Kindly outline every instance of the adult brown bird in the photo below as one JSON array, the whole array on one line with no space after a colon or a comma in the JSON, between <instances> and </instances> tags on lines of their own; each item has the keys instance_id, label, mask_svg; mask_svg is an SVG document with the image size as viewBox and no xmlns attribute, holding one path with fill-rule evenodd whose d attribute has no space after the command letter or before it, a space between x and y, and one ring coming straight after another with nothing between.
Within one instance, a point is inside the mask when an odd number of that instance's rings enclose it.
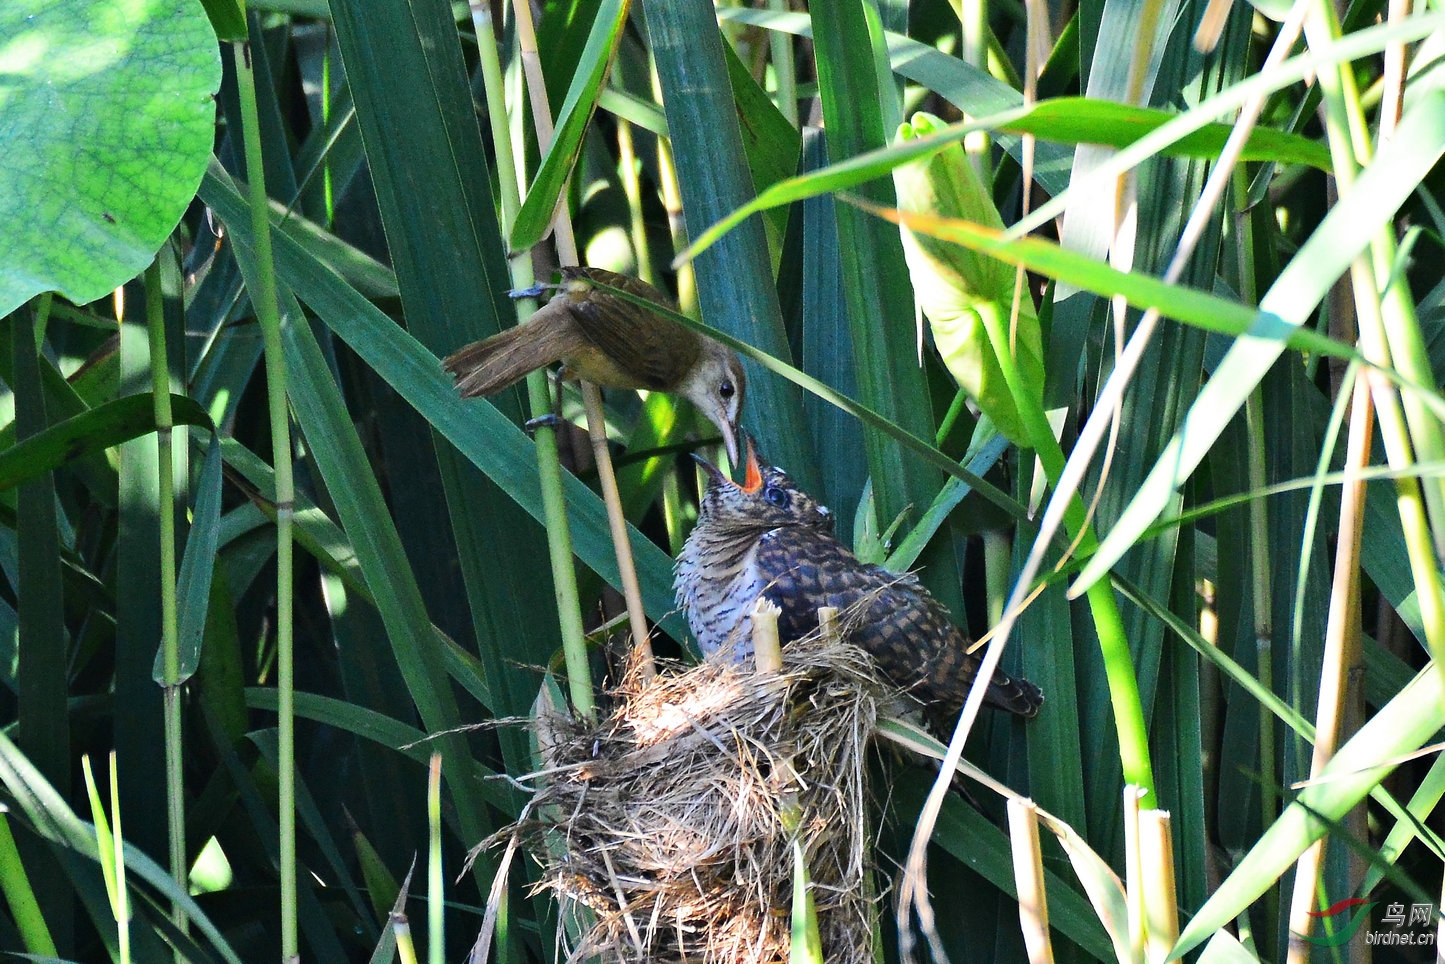
<instances>
[{"instance_id":1,"label":"adult brown bird","mask_svg":"<svg viewBox=\"0 0 1445 964\"><path fill-rule=\"evenodd\" d=\"M701 649L708 656L730 646L735 659L751 654L751 614L759 595L780 607L779 632L784 645L817 628L817 608L828 605L840 609L849 640L868 653L889 680L922 701L936 719L955 718L979 669L980 659L967 651L968 640L950 619L947 611L912 574L900 574L858 560L833 534L833 515L796 486L786 473L760 458L748 438L745 482L740 485L699 457L709 476L698 520L675 565L675 593ZM1043 698L1036 685L995 671L987 686L987 703L1027 718L1036 715Z\"/></svg>"},{"instance_id":2,"label":"adult brown bird","mask_svg":"<svg viewBox=\"0 0 1445 964\"><path fill-rule=\"evenodd\" d=\"M667 296L646 282L599 268L576 266L561 268L562 281L555 296L525 322L458 350L442 362L463 397L487 396L503 390L536 369L562 361L562 377L584 379L602 387L661 391L686 397L720 430L731 464L737 464L737 422L745 395L745 376L737 355L724 345L594 284L605 284L675 310Z\"/></svg>"}]
</instances>

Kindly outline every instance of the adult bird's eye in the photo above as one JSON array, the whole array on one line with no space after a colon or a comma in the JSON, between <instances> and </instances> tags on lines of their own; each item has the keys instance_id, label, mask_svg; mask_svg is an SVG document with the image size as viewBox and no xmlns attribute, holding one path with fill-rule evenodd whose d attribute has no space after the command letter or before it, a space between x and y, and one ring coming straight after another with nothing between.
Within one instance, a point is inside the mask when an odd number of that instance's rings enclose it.
<instances>
[{"instance_id":1,"label":"adult bird's eye","mask_svg":"<svg viewBox=\"0 0 1445 964\"><path fill-rule=\"evenodd\" d=\"M787 493L782 489L775 486L767 486L763 492L763 497L766 502L776 507L782 508L786 506L788 500Z\"/></svg>"},{"instance_id":2,"label":"adult bird's eye","mask_svg":"<svg viewBox=\"0 0 1445 964\"><path fill-rule=\"evenodd\" d=\"M734 384L729 380L724 380L719 387L719 393L724 400L731 399L734 395L736 390Z\"/></svg>"}]
</instances>

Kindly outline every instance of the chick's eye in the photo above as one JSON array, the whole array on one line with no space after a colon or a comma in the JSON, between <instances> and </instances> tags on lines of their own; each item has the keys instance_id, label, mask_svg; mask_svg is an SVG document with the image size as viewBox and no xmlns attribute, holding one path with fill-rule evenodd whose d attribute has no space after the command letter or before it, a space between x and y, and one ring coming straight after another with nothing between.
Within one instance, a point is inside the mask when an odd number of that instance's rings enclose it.
<instances>
[{"instance_id":1,"label":"chick's eye","mask_svg":"<svg viewBox=\"0 0 1445 964\"><path fill-rule=\"evenodd\" d=\"M764 500L773 506L781 508L786 506L788 500L787 493L782 489L775 486L769 486L764 489L763 496Z\"/></svg>"},{"instance_id":2,"label":"chick's eye","mask_svg":"<svg viewBox=\"0 0 1445 964\"><path fill-rule=\"evenodd\" d=\"M729 380L724 380L719 387L719 393L724 400L731 399L734 395L736 390L734 384Z\"/></svg>"}]
</instances>

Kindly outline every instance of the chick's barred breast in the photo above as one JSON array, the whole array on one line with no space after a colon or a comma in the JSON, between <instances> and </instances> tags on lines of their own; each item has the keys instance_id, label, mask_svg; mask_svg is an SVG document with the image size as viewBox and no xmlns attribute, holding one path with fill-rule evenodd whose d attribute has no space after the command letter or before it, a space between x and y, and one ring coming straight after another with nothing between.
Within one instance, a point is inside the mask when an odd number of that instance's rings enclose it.
<instances>
[{"instance_id":1,"label":"chick's barred breast","mask_svg":"<svg viewBox=\"0 0 1445 964\"><path fill-rule=\"evenodd\" d=\"M830 534L813 529L789 526L771 530L760 538L755 562L765 596L783 611L779 619L779 632L785 644L817 628L817 608L830 605L847 614L851 641L867 652L894 684L907 689L918 699L947 711L960 709L979 667L980 657L966 652L968 642L944 609L911 574L896 574L876 565L862 563ZM1036 715L1043 696L1033 683L995 672L985 698L995 706L1026 717Z\"/></svg>"}]
</instances>

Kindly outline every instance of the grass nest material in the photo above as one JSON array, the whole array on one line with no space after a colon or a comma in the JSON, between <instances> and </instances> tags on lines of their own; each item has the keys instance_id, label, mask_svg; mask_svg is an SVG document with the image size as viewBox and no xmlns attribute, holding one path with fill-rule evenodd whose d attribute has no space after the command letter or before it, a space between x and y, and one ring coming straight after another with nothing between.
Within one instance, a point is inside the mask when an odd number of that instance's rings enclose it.
<instances>
[{"instance_id":1,"label":"grass nest material","mask_svg":"<svg viewBox=\"0 0 1445 964\"><path fill-rule=\"evenodd\" d=\"M667 667L651 680L634 671L622 681L612 714L594 726L556 718L538 722L548 768L525 779L536 788L529 815L494 838L525 847L545 868L537 888L553 890L570 922L566 960L756 962L789 960L795 838L804 856L826 961L871 962L874 907L865 808L865 751L881 704L892 694L862 650L816 633L784 649L781 673L759 673L751 666L712 660L690 668Z\"/></svg>"}]
</instances>

